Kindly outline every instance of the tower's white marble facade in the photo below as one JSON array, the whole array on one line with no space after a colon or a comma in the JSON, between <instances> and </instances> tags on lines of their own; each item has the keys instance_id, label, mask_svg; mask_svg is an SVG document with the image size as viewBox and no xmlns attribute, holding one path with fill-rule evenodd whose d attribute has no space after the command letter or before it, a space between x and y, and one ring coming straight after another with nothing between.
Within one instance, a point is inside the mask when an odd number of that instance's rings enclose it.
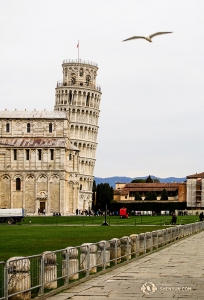
<instances>
[{"instance_id":1,"label":"tower's white marble facade","mask_svg":"<svg viewBox=\"0 0 204 300\"><path fill-rule=\"evenodd\" d=\"M63 77L62 81L57 82L55 97L55 110L60 111L67 111L70 122L70 142L80 150L79 156L79 176L80 180L79 187L79 208L87 209L87 208L91 207L92 197L92 190L97 142L98 126L99 112L101 97L101 88L96 84L96 80L98 68L96 64L92 62L88 62L80 60L64 60L62 66Z\"/></svg>"}]
</instances>

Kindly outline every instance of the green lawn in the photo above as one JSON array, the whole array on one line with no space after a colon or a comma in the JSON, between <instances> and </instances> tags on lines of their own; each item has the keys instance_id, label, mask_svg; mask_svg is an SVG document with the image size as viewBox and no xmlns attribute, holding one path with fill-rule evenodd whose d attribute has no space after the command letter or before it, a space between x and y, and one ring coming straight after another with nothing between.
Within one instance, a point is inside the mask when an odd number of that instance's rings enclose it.
<instances>
[{"instance_id":1,"label":"green lawn","mask_svg":"<svg viewBox=\"0 0 204 300\"><path fill-rule=\"evenodd\" d=\"M104 222L104 217L86 216L52 217L46 216L28 217L24 218L24 222L21 223L25 225L30 223L28 222L31 221L31 225L58 225L62 224L67 225L76 225L80 226L93 225L100 225ZM171 216L131 216L127 219L121 219L115 216L110 216L112 217L107 216L107 222L111 225L133 225L131 226L140 225L170 225ZM177 224L181 224L194 223L199 219L198 216L177 216Z\"/></svg>"},{"instance_id":2,"label":"green lawn","mask_svg":"<svg viewBox=\"0 0 204 300\"><path fill-rule=\"evenodd\" d=\"M41 253L45 251L62 249L69 246L79 246L83 243L88 242L98 242L101 240L108 240L112 238L120 238L132 234L136 234L165 228L164 223L168 224L172 217L153 217L149 216L143 217L131 217L128 219L119 219L119 217L108 217L106 221L115 226L100 226L105 218L101 217L46 217L27 217L21 225L13 225L1 224L0 229L0 261L5 261L9 258L15 256L27 256ZM191 223L197 221L198 217L194 216L192 217L178 217L177 224L182 224ZM29 225L29 221L31 221L31 225Z\"/></svg>"}]
</instances>

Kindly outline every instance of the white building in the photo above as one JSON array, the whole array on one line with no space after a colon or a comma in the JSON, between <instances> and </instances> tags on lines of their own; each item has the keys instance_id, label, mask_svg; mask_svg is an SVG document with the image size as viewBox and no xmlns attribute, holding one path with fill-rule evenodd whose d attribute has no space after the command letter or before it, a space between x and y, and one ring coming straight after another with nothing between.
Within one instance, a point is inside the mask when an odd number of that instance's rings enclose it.
<instances>
[{"instance_id":1,"label":"white building","mask_svg":"<svg viewBox=\"0 0 204 300\"><path fill-rule=\"evenodd\" d=\"M204 206L204 172L202 173L198 173L191 175L187 176L187 184L186 182L187 188L187 207L190 208L203 208Z\"/></svg>"},{"instance_id":2,"label":"white building","mask_svg":"<svg viewBox=\"0 0 204 300\"><path fill-rule=\"evenodd\" d=\"M0 111L0 208L13 208L24 207L29 214L38 214L39 209L49 214L59 212L64 215L76 213L76 209L82 211L91 207L92 199L92 190L97 142L98 124L100 100L101 96L100 88L96 85L97 65L91 62L75 61L63 61L63 81L57 83L56 92L55 108L53 112L43 111Z\"/></svg>"}]
</instances>

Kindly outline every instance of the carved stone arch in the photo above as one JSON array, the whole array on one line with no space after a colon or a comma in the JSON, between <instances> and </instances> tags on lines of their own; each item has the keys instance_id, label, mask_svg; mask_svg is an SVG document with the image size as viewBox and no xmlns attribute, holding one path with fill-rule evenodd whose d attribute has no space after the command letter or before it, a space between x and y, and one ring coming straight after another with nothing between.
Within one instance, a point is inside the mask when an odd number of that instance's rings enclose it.
<instances>
[{"instance_id":1,"label":"carved stone arch","mask_svg":"<svg viewBox=\"0 0 204 300\"><path fill-rule=\"evenodd\" d=\"M25 181L28 182L34 182L35 181L35 177L34 174L30 173L31 174L27 174L25 178Z\"/></svg>"},{"instance_id":2,"label":"carved stone arch","mask_svg":"<svg viewBox=\"0 0 204 300\"><path fill-rule=\"evenodd\" d=\"M37 181L40 182L46 182L48 178L47 179L47 175L43 174L41 174L37 177Z\"/></svg>"},{"instance_id":3,"label":"carved stone arch","mask_svg":"<svg viewBox=\"0 0 204 300\"><path fill-rule=\"evenodd\" d=\"M60 179L60 176L57 174L52 174L50 177L50 182L52 182L59 183Z\"/></svg>"},{"instance_id":4,"label":"carved stone arch","mask_svg":"<svg viewBox=\"0 0 204 300\"><path fill-rule=\"evenodd\" d=\"M75 113L75 109L72 109L72 113Z\"/></svg>"},{"instance_id":5,"label":"carved stone arch","mask_svg":"<svg viewBox=\"0 0 204 300\"><path fill-rule=\"evenodd\" d=\"M20 178L21 181L23 178L23 176L21 174L17 173L13 175L13 179L14 181L18 178Z\"/></svg>"},{"instance_id":6,"label":"carved stone arch","mask_svg":"<svg viewBox=\"0 0 204 300\"><path fill-rule=\"evenodd\" d=\"M10 178L9 174L5 174L7 173L3 174L1 177L1 180L8 180L9 179L10 181L11 177Z\"/></svg>"}]
</instances>

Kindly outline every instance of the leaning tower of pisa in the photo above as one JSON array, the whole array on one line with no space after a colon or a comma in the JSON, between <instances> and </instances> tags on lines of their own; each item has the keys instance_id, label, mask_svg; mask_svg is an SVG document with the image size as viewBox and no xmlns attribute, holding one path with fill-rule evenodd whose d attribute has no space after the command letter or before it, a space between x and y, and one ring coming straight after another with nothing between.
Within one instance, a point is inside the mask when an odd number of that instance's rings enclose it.
<instances>
[{"instance_id":1,"label":"leaning tower of pisa","mask_svg":"<svg viewBox=\"0 0 204 300\"><path fill-rule=\"evenodd\" d=\"M79 167L79 190L78 209L83 210L91 208L92 198L92 189L94 174L95 159L97 144L98 125L100 101L101 99L101 89L96 83L96 78L98 69L97 64L89 61L77 60L64 60L62 64L63 72L63 80L57 82L55 97L55 110L63 111L67 111L70 122L70 135L69 137L72 144L80 150Z\"/></svg>"}]
</instances>

